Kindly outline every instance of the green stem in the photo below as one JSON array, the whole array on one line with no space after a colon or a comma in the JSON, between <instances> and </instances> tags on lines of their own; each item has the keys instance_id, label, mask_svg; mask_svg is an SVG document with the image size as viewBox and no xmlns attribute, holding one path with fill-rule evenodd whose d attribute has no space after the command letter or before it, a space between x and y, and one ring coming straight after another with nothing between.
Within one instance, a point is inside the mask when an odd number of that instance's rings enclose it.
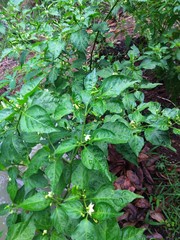
<instances>
[{"instance_id":1,"label":"green stem","mask_svg":"<svg viewBox=\"0 0 180 240\"><path fill-rule=\"evenodd\" d=\"M97 43L97 40L100 32L98 30L93 44L93 45L90 56L90 71L92 71L92 65L93 59L93 55L96 43ZM115 7L119 1L120 0L117 0L112 7L106 16L103 20L104 21L106 21Z\"/></svg>"}]
</instances>

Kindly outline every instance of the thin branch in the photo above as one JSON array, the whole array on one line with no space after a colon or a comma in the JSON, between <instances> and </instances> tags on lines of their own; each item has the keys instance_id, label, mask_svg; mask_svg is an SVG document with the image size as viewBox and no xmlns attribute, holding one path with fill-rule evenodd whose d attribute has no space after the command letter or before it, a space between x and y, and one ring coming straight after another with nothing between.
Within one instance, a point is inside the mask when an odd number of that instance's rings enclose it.
<instances>
[{"instance_id":1,"label":"thin branch","mask_svg":"<svg viewBox=\"0 0 180 240\"><path fill-rule=\"evenodd\" d=\"M90 57L90 72L92 69L93 55L96 43L97 43L97 40L100 32L98 31L95 38L91 52ZM119 1L120 0L117 0L112 7L109 12L106 16L103 21L106 21L109 17L111 13Z\"/></svg>"}]
</instances>

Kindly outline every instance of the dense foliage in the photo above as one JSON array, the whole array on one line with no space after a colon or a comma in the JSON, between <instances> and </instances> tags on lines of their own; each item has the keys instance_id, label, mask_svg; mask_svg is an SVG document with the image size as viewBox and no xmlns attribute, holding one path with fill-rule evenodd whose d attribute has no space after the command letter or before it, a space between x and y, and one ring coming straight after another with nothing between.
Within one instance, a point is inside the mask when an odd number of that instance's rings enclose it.
<instances>
[{"instance_id":1,"label":"dense foliage","mask_svg":"<svg viewBox=\"0 0 180 240\"><path fill-rule=\"evenodd\" d=\"M145 239L144 230L131 227L120 229L116 218L122 214L122 210L128 203L141 196L126 190L115 190L113 184L115 177L108 170L108 144L114 144L119 152L129 161L137 165L137 158L146 141L156 146L164 146L173 150L169 136L169 131L179 134L178 124L180 120L178 108L162 108L158 102L145 102L143 89L151 89L160 84L150 83L142 77L144 69L151 69L168 66L168 62L162 53L168 49L174 49L175 45L165 47L155 41L152 49L142 53L135 44L130 47L125 60L113 62L111 57L99 56L99 50L103 46L112 46L111 42L103 40L113 36L109 32L109 27L106 20L115 12L120 1L98 1L76 0L39 1L29 8L20 0L10 0L6 8L2 9L0 15L2 20L0 24L0 31L6 41L6 48L2 51L1 60L7 56L19 59L19 65L13 73L0 82L1 87L8 85L8 91L1 96L0 117L0 170L8 171L9 179L7 190L13 203L1 205L1 214L8 214L7 221L8 231L7 240L34 239L61 239L86 240L94 239L110 240ZM129 2L121 6L131 10ZM138 20L142 7L135 13ZM174 38L170 44L176 44Z\"/></svg>"}]
</instances>

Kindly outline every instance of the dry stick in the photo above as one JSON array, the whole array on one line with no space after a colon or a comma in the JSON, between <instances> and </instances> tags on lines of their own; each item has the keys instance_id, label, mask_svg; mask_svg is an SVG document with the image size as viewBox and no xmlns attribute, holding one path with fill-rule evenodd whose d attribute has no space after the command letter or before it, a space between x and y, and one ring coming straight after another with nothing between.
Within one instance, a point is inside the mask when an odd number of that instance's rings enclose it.
<instances>
[{"instance_id":1,"label":"dry stick","mask_svg":"<svg viewBox=\"0 0 180 240\"><path fill-rule=\"evenodd\" d=\"M98 31L95 38L92 49L90 56L90 72L92 69L92 60L93 54L97 40L100 32ZM120 0L117 0L113 6L110 10L106 17L105 17L103 21L106 21L113 10L119 1Z\"/></svg>"}]
</instances>

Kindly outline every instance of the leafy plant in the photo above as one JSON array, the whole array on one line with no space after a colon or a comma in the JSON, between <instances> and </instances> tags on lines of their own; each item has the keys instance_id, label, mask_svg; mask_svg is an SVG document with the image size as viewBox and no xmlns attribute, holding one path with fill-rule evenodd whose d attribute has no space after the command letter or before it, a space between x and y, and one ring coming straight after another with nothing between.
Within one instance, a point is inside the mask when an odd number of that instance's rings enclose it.
<instances>
[{"instance_id":1,"label":"leafy plant","mask_svg":"<svg viewBox=\"0 0 180 240\"><path fill-rule=\"evenodd\" d=\"M159 103L153 102L144 102L144 95L141 89L151 89L158 85L146 82L142 75L143 65L135 66L140 57L138 48L134 45L128 52L129 60L112 62L108 59L97 60L94 56L98 47L98 41L106 37L109 28L106 21L119 1L95 1L44 1L31 9L25 8L20 4L24 1L11 1L1 14L6 19L7 29L5 33L9 40L9 46L2 51L1 60L7 55L19 59L20 65L15 69L23 75L22 79L17 79L19 84L20 90L12 95L10 91L1 96L0 119L0 137L1 141L0 156L0 169L8 171L9 179L7 190L13 203L2 206L2 214L9 212L7 219L8 232L7 240L24 239L79 239L145 239L144 230L131 227L120 229L116 219L128 203L141 196L126 190L115 190L113 186L115 178L108 170L108 144L114 144L126 159L137 165L137 158L146 140L157 146L164 146L174 150L171 145L168 130L180 133L175 124L179 123L179 109L162 109ZM93 46L89 52L88 46Z\"/></svg>"}]
</instances>

